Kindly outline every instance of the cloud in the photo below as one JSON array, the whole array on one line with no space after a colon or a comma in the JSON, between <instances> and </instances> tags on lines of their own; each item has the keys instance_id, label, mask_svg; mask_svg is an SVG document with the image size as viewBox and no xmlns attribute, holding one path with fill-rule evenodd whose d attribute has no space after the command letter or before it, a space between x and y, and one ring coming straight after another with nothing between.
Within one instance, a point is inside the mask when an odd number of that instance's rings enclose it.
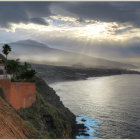
<instances>
[{"instance_id":1,"label":"cloud","mask_svg":"<svg viewBox=\"0 0 140 140\"><path fill-rule=\"evenodd\" d=\"M128 34L129 36L130 37L124 40L114 40L110 37L111 38L97 39L98 38L89 39L85 37L81 36L77 37L75 35L76 30L63 30L62 32L60 27L59 30L52 30L48 29L48 31L44 29L42 30L44 31L39 31L32 29L24 28L26 29L18 29L17 28L15 32L12 32L0 31L0 40L4 40L4 42L8 42L6 41L12 42L25 39L30 39L45 43L46 44L51 47L68 51L71 51L86 54L95 57L100 57L105 58L111 60L116 60L121 61L132 58L140 58L140 36L136 37L134 36L130 36L129 32ZM123 38L120 36L119 34L120 38ZM49 27L50 26L46 27L49 28ZM113 35L116 36L118 35Z\"/></svg>"},{"instance_id":2,"label":"cloud","mask_svg":"<svg viewBox=\"0 0 140 140\"><path fill-rule=\"evenodd\" d=\"M51 47L54 47L58 49L62 49L63 50L76 52L89 55L95 57L101 57L103 58L115 60L122 61L128 58L140 58L140 37L130 37L125 40L120 40L106 39L106 38L101 40L99 39L92 39L90 40L86 38L82 37L75 37L74 34L75 31L72 32L68 31L61 33L58 31L53 31L49 32L45 31L47 32L40 32L32 36L31 39L40 40L38 41L43 42Z\"/></svg>"},{"instance_id":3,"label":"cloud","mask_svg":"<svg viewBox=\"0 0 140 140\"><path fill-rule=\"evenodd\" d=\"M134 28L132 27L127 27L123 29L119 29L115 31L115 34L121 34L128 31L132 31L130 30Z\"/></svg>"},{"instance_id":4,"label":"cloud","mask_svg":"<svg viewBox=\"0 0 140 140\"><path fill-rule=\"evenodd\" d=\"M0 2L0 26L4 28L10 28L10 24L13 23L25 23L25 24L33 22L31 23L34 23L44 25L48 25L48 24L43 18L43 17L47 17L51 15L49 7L50 6L50 2Z\"/></svg>"},{"instance_id":5,"label":"cloud","mask_svg":"<svg viewBox=\"0 0 140 140\"><path fill-rule=\"evenodd\" d=\"M109 59L113 59L140 58L140 28L136 28L140 26L140 2L0 2L0 27L6 28L10 28L15 30L12 32L8 32L8 30L0 30L0 42L11 42L29 38L35 40L45 43L52 47L76 52L80 53L84 53L92 56L101 57ZM30 23L36 23L34 24L28 24Z\"/></svg>"},{"instance_id":6,"label":"cloud","mask_svg":"<svg viewBox=\"0 0 140 140\"><path fill-rule=\"evenodd\" d=\"M98 20L108 22L112 22L127 23L132 24L136 27L140 27L140 11L139 6L140 8L140 2L65 2L61 3L55 4L54 5L58 10L62 8L71 13L72 14L74 14L80 19L78 20L82 22L84 18L85 19ZM60 14L63 14L61 11Z\"/></svg>"},{"instance_id":7,"label":"cloud","mask_svg":"<svg viewBox=\"0 0 140 140\"><path fill-rule=\"evenodd\" d=\"M42 18L32 18L29 20L33 23L44 25L49 25L48 22L47 22Z\"/></svg>"},{"instance_id":8,"label":"cloud","mask_svg":"<svg viewBox=\"0 0 140 140\"><path fill-rule=\"evenodd\" d=\"M113 40L103 40L101 41L96 39L92 40L88 40L79 38L69 37L66 33L64 36L54 37L49 36L50 33L45 35L48 37L45 37L44 34L42 36L41 34L37 37L35 37L41 40L39 41L45 42L51 46L52 46L59 49L67 50L84 54L89 55L95 57L100 57L105 58L111 60L111 59L114 60L123 61L129 58L140 58L140 37L138 37L130 38L121 42L120 40L115 41Z\"/></svg>"},{"instance_id":9,"label":"cloud","mask_svg":"<svg viewBox=\"0 0 140 140\"><path fill-rule=\"evenodd\" d=\"M140 8L140 2L0 2L0 26L4 28L9 28L11 23L23 23L27 24L32 22L33 23L44 25L48 25L48 24L44 18L49 17L53 15L63 15L64 17L68 16L77 18L77 21L82 23L83 22L88 19L90 24L90 19L92 23L93 21L94 20L108 22L117 22L122 24L127 23L127 24L131 24L136 27L140 27L140 11L139 6Z\"/></svg>"}]
</instances>

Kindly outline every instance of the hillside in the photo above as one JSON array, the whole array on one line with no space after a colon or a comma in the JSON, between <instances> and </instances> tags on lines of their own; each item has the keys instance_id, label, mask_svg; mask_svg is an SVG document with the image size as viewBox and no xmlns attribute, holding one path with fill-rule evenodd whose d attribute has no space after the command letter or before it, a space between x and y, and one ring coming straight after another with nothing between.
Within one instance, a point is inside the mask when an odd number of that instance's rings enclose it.
<instances>
[{"instance_id":1,"label":"hillside","mask_svg":"<svg viewBox=\"0 0 140 140\"><path fill-rule=\"evenodd\" d=\"M32 138L36 138L37 136L37 131L30 126L29 123L28 123L22 119L12 107L10 107L0 96L0 139L12 139L10 138L14 139L18 138L19 139Z\"/></svg>"},{"instance_id":2,"label":"hillside","mask_svg":"<svg viewBox=\"0 0 140 140\"><path fill-rule=\"evenodd\" d=\"M136 66L129 64L122 63L104 59L98 58L93 57L82 54L77 54L79 53L65 51L54 48L50 48L48 45L32 40L21 40L19 41L10 43L8 44L12 47L12 51L10 55L9 54L10 58L15 58L20 57L22 60L30 62L44 64L48 64L60 66L65 66L80 65L85 67L89 67L108 68L136 68ZM1 47L4 44L0 44Z\"/></svg>"}]
</instances>

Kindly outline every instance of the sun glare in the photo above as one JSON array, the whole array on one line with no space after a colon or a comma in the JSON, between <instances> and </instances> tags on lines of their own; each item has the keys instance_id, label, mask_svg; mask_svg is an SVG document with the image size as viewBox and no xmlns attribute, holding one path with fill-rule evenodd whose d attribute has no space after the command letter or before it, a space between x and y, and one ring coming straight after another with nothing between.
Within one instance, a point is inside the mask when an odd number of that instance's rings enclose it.
<instances>
[{"instance_id":1,"label":"sun glare","mask_svg":"<svg viewBox=\"0 0 140 140\"><path fill-rule=\"evenodd\" d=\"M95 24L91 24L84 27L80 27L79 29L79 33L81 36L85 36L89 38L101 37L99 38L104 37L106 37L108 33L108 31L109 25L106 23L97 23Z\"/></svg>"}]
</instances>

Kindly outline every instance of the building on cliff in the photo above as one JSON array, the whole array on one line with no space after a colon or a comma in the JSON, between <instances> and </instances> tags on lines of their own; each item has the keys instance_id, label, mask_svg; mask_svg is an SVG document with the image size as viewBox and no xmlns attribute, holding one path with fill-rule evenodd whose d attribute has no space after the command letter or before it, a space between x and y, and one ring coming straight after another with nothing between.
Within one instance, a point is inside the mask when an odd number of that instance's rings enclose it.
<instances>
[{"instance_id":1,"label":"building on cliff","mask_svg":"<svg viewBox=\"0 0 140 140\"><path fill-rule=\"evenodd\" d=\"M36 86L35 82L15 82L11 81L12 74L7 74L9 75L5 76L5 65L1 62L5 61L4 57L0 54L0 86L2 89L4 93L6 101L11 104L15 109L26 108L32 105L32 103L34 103L36 99Z\"/></svg>"}]
</instances>

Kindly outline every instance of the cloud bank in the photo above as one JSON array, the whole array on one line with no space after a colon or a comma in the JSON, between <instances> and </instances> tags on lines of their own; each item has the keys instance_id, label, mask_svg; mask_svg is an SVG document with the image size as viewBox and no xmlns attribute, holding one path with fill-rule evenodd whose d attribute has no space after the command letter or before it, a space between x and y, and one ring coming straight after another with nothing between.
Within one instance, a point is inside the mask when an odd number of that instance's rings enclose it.
<instances>
[{"instance_id":1,"label":"cloud bank","mask_svg":"<svg viewBox=\"0 0 140 140\"><path fill-rule=\"evenodd\" d=\"M50 4L49 2L45 3L47 2L0 2L0 26L4 28L10 28L10 24L13 23L18 23L34 23L44 25L48 25L48 24L44 19L43 17L47 17L51 15L49 8Z\"/></svg>"},{"instance_id":2,"label":"cloud bank","mask_svg":"<svg viewBox=\"0 0 140 140\"><path fill-rule=\"evenodd\" d=\"M140 61L140 2L0 2L0 42L12 42L25 39L31 39L45 43L52 47L65 50L87 54L91 56L99 57L116 60L123 61L132 61L136 62Z\"/></svg>"}]
</instances>

